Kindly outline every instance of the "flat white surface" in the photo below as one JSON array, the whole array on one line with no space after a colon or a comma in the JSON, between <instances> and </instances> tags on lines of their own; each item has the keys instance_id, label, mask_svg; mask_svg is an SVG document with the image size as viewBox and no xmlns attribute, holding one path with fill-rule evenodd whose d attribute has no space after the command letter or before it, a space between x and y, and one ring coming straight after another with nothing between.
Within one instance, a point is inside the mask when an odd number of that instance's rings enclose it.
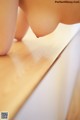
<instances>
[{"instance_id":1,"label":"flat white surface","mask_svg":"<svg viewBox=\"0 0 80 120\"><path fill-rule=\"evenodd\" d=\"M70 102L70 101L72 94L73 89L75 84L78 72L80 72L79 70L80 68L80 33L78 33L73 39L69 46L66 48L60 57L47 74L43 79L42 81L36 89L31 96L26 102L23 106L22 108L14 119L15 120L65 120L67 113Z\"/></svg>"}]
</instances>

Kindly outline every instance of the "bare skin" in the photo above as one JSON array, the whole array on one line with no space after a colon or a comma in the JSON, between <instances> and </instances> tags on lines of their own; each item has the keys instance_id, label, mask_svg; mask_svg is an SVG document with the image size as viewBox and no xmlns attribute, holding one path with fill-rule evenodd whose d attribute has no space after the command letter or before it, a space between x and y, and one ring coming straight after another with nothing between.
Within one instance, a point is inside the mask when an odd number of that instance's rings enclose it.
<instances>
[{"instance_id":1,"label":"bare skin","mask_svg":"<svg viewBox=\"0 0 80 120\"><path fill-rule=\"evenodd\" d=\"M16 0L0 0L0 55L5 55L8 51L12 43L14 37L15 31L16 19L17 15L18 3L20 1Z\"/></svg>"},{"instance_id":2,"label":"bare skin","mask_svg":"<svg viewBox=\"0 0 80 120\"><path fill-rule=\"evenodd\" d=\"M57 27L58 23L62 22L63 23L67 24L71 24L80 22L80 3L55 3L55 0L43 0L45 1L41 0L21 0L20 3L20 7L24 10L25 14L26 16L27 14L27 17L29 24L31 27L33 31L38 37L43 36L50 33L51 32ZM69 1L70 1L70 0L66 0ZM75 0L72 0L73 1Z\"/></svg>"},{"instance_id":3,"label":"bare skin","mask_svg":"<svg viewBox=\"0 0 80 120\"><path fill-rule=\"evenodd\" d=\"M25 14L23 10L19 8L17 19L16 27L15 38L19 41L23 40L22 39L25 35L29 27L29 26L26 15Z\"/></svg>"},{"instance_id":4,"label":"bare skin","mask_svg":"<svg viewBox=\"0 0 80 120\"><path fill-rule=\"evenodd\" d=\"M21 40L24 36L26 32L27 31L29 26L30 26L37 37L40 37L48 34L55 30L55 29L60 22L62 23L69 24L80 23L80 3L55 3L55 0L20 0L10 0L4 1L6 0L1 0L0 3L0 38L0 55L5 55L8 51L9 50L12 43L14 36L17 40ZM18 5L21 8L19 12L18 16L17 18ZM70 0L66 0L68 1ZM17 20L17 24L16 22Z\"/></svg>"}]
</instances>

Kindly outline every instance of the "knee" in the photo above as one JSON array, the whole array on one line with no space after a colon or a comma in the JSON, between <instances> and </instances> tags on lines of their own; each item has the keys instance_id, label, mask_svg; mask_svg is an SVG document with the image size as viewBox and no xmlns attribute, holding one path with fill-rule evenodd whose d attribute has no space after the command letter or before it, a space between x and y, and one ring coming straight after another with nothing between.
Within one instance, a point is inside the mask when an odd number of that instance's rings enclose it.
<instances>
[{"instance_id":1,"label":"knee","mask_svg":"<svg viewBox=\"0 0 80 120\"><path fill-rule=\"evenodd\" d=\"M23 35L21 35L21 34L16 32L15 37L15 38L17 41L21 41L23 37Z\"/></svg>"},{"instance_id":2,"label":"knee","mask_svg":"<svg viewBox=\"0 0 80 120\"><path fill-rule=\"evenodd\" d=\"M8 51L7 49L3 48L4 49L0 49L0 56L4 56L7 55Z\"/></svg>"},{"instance_id":3,"label":"knee","mask_svg":"<svg viewBox=\"0 0 80 120\"><path fill-rule=\"evenodd\" d=\"M3 56L7 54L11 46L12 41L11 43L12 40L5 38L4 40L3 38L3 42L1 38L0 43L0 56Z\"/></svg>"}]
</instances>

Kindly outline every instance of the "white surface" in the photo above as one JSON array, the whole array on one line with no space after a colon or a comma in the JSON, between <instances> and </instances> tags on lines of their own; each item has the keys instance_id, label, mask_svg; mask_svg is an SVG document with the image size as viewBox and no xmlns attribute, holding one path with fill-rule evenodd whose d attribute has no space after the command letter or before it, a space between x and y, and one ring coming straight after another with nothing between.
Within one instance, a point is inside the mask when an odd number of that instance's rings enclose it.
<instances>
[{"instance_id":1,"label":"white surface","mask_svg":"<svg viewBox=\"0 0 80 120\"><path fill-rule=\"evenodd\" d=\"M28 100L26 102L23 106L22 108L14 119L15 120L65 120L65 119L69 105L72 94L73 89L75 84L78 72L80 72L79 70L80 66L80 33L78 33L77 36L74 37L72 42L70 44L64 51L58 60L55 64L47 74L39 85Z\"/></svg>"}]
</instances>

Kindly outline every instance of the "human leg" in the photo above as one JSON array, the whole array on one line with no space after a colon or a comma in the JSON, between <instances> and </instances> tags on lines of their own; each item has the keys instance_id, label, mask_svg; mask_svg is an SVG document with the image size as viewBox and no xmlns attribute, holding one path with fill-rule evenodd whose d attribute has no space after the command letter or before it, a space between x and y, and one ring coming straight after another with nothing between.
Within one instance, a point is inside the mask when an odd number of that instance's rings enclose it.
<instances>
[{"instance_id":1,"label":"human leg","mask_svg":"<svg viewBox=\"0 0 80 120\"><path fill-rule=\"evenodd\" d=\"M12 43L14 36L15 32L15 28L17 15L18 6L19 0L0 0L0 55L5 55L8 51Z\"/></svg>"},{"instance_id":2,"label":"human leg","mask_svg":"<svg viewBox=\"0 0 80 120\"><path fill-rule=\"evenodd\" d=\"M18 41L22 40L22 39L26 33L29 27L28 23L27 18L25 15L24 11L20 8L19 7L18 12L17 20L16 29L15 37Z\"/></svg>"}]
</instances>

